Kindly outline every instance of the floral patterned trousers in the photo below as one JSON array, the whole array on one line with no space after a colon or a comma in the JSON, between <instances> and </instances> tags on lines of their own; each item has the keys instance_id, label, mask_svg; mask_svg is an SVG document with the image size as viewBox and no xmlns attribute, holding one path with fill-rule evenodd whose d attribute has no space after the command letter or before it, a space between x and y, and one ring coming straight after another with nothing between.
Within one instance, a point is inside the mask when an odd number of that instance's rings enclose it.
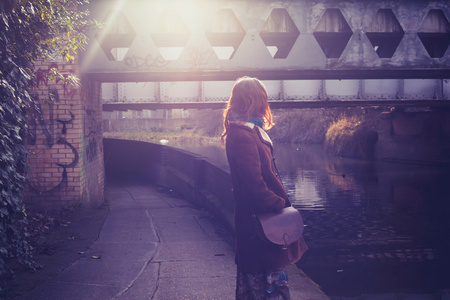
<instances>
[{"instance_id":1,"label":"floral patterned trousers","mask_svg":"<svg viewBox=\"0 0 450 300\"><path fill-rule=\"evenodd\" d=\"M290 297L288 285L288 277L285 269L263 272L258 272L250 274L240 271L238 266L236 285L236 300L290 300Z\"/></svg>"}]
</instances>

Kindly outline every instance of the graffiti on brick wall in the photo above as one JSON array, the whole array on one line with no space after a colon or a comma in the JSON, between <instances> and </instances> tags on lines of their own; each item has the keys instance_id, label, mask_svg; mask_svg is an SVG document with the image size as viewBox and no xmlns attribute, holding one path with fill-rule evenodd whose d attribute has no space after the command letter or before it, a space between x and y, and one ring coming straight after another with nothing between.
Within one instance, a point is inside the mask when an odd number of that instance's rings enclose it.
<instances>
[{"instance_id":1,"label":"graffiti on brick wall","mask_svg":"<svg viewBox=\"0 0 450 300\"><path fill-rule=\"evenodd\" d=\"M98 154L98 143L97 139L101 132L101 122L97 116L97 111L90 109L85 109L86 116L84 122L84 136L87 141L87 145L85 147L86 158L88 162L92 162L97 158Z\"/></svg>"},{"instance_id":2,"label":"graffiti on brick wall","mask_svg":"<svg viewBox=\"0 0 450 300\"><path fill-rule=\"evenodd\" d=\"M96 139L94 137L90 137L88 141L88 143L85 150L86 152L86 157L89 162L90 162L94 161L98 154L98 148Z\"/></svg>"},{"instance_id":3,"label":"graffiti on brick wall","mask_svg":"<svg viewBox=\"0 0 450 300\"><path fill-rule=\"evenodd\" d=\"M32 109L30 113L30 117L28 135L28 145L36 145L37 130L38 122L43 134L45 138L44 144L51 148L54 144L54 103L52 100L41 103L40 99L38 94L33 94L32 97L36 104L36 109ZM46 121L43 112L42 108L43 106L47 107L48 115L48 124ZM53 94L58 95L57 90L51 90L48 95ZM55 98L58 100L60 98Z\"/></svg>"},{"instance_id":4,"label":"graffiti on brick wall","mask_svg":"<svg viewBox=\"0 0 450 300\"><path fill-rule=\"evenodd\" d=\"M83 83L82 97L89 100L85 101L83 123L83 148L81 160L81 167L84 171L80 174L82 194L81 197L85 199L100 199L102 193L99 188L102 183L97 173L103 168L102 159L102 120L100 102L100 84L86 80Z\"/></svg>"},{"instance_id":5,"label":"graffiti on brick wall","mask_svg":"<svg viewBox=\"0 0 450 300\"><path fill-rule=\"evenodd\" d=\"M66 80L68 76L73 75L73 74L72 70L62 70L58 69L58 64L54 63L53 63L49 65L47 69L38 69L36 73L36 76L37 86L39 86L43 84L48 87L49 76L51 73L53 68L59 71L62 75L65 81L61 81L61 79L57 78L55 82L57 84L61 84L63 88L63 96L72 99L76 94L78 90L77 88L71 85L67 84Z\"/></svg>"},{"instance_id":6,"label":"graffiti on brick wall","mask_svg":"<svg viewBox=\"0 0 450 300\"><path fill-rule=\"evenodd\" d=\"M27 143L30 145L36 145L37 142L38 126L44 137L43 143L50 149L56 144L65 146L72 150L73 157L71 162L66 164L56 163L55 164L63 169L61 175L61 179L59 183L49 189L38 188L40 186L38 182L29 182L30 189L36 193L41 194L50 194L67 186L68 178L67 168L72 168L76 166L79 160L79 156L78 152L74 146L66 140L65 136L67 133L67 125L72 123L74 119L74 114L69 110L70 118L68 119L54 119L54 105L60 101L58 90L54 89L49 91L49 99L43 102L40 99L38 94L32 95L36 103L36 108L30 112L30 122ZM55 121L63 125L61 131L55 143ZM45 119L43 107L47 113L49 118Z\"/></svg>"}]
</instances>

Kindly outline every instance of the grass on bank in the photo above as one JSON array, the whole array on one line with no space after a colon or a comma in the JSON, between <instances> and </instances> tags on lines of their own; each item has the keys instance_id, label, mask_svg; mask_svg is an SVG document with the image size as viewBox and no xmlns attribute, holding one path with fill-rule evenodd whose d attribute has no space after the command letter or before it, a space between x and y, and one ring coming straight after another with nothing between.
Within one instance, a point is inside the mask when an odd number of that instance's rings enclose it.
<instances>
[{"instance_id":1,"label":"grass on bank","mask_svg":"<svg viewBox=\"0 0 450 300\"><path fill-rule=\"evenodd\" d=\"M349 136L353 136L355 133L358 127L362 122L359 118L354 116L352 117L343 117L338 120L331 125L326 133L325 140L329 143L333 144L344 137Z\"/></svg>"},{"instance_id":2,"label":"grass on bank","mask_svg":"<svg viewBox=\"0 0 450 300\"><path fill-rule=\"evenodd\" d=\"M368 118L364 119L358 116L353 116L351 117L342 117L332 124L327 131L324 145L327 152L336 156L349 157L363 159L373 159L375 151L375 145L378 139L378 134L375 128L375 119Z\"/></svg>"},{"instance_id":3,"label":"grass on bank","mask_svg":"<svg viewBox=\"0 0 450 300\"><path fill-rule=\"evenodd\" d=\"M272 109L275 125L268 133L273 142L282 143L307 144L323 144L326 139L327 130L334 126L336 135L341 134L348 135L348 131L351 126L357 126L360 124L353 124L357 120L362 120L369 119L380 113L381 109L355 108L335 108L323 109ZM205 110L194 110L190 111L190 117L186 119L184 128L174 128L170 132L166 129L160 128L146 130L131 128L125 128L124 130L104 133L104 138L110 138L125 139L158 143L162 140L167 140L171 142L186 142L215 143L220 144L220 136L223 130L222 117L223 110L203 109ZM347 119L348 124L342 123L344 119Z\"/></svg>"}]
</instances>

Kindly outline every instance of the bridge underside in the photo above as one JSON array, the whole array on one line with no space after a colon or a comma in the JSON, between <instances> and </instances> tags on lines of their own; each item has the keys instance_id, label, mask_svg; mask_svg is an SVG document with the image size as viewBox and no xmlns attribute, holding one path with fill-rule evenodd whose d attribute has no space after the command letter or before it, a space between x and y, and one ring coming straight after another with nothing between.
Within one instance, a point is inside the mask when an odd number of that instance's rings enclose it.
<instances>
[{"instance_id":1,"label":"bridge underside","mask_svg":"<svg viewBox=\"0 0 450 300\"><path fill-rule=\"evenodd\" d=\"M92 0L89 8L92 17L104 22L104 29L89 34L89 45L80 58L80 73L89 80L103 83L103 109L108 110L194 108L222 108L228 97L232 82L243 75L257 77L269 85L270 99L274 108L353 106L411 106L448 107L450 98L450 49L450 4L445 1L421 1L395 0L375 1L369 0L353 1L309 0L259 1L230 0L154 1L128 0L118 1Z\"/></svg>"}]
</instances>

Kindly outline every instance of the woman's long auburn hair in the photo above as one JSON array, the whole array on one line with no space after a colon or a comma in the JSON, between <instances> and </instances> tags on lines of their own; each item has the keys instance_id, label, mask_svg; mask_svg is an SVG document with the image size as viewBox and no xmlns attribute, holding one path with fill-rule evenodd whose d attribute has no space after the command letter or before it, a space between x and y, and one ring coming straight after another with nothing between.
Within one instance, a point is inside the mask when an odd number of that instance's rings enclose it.
<instances>
[{"instance_id":1,"label":"woman's long auburn hair","mask_svg":"<svg viewBox=\"0 0 450 300\"><path fill-rule=\"evenodd\" d=\"M272 118L272 116L268 101L268 96L267 91L263 83L258 79L245 76L238 79L232 88L231 95L223 114L223 118L224 130L221 136L222 144L226 143L224 142L229 128L230 122L229 117L234 114L237 118L246 120L251 117L259 118L263 120L264 124L263 128L266 130L270 129L274 124Z\"/></svg>"}]
</instances>

